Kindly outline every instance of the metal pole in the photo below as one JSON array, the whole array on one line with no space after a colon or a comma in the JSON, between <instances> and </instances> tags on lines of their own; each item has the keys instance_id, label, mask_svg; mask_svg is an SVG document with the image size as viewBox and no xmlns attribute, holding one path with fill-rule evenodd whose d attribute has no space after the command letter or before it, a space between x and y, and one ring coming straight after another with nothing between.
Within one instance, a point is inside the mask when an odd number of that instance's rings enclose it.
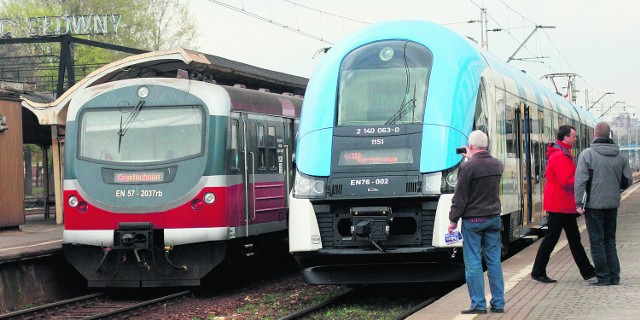
<instances>
[{"instance_id":1,"label":"metal pole","mask_svg":"<svg viewBox=\"0 0 640 320\"><path fill-rule=\"evenodd\" d=\"M488 19L486 11L486 8L482 8L482 13L484 16L483 24L484 28L484 31L482 47L486 50L488 51Z\"/></svg>"},{"instance_id":2,"label":"metal pole","mask_svg":"<svg viewBox=\"0 0 640 320\"><path fill-rule=\"evenodd\" d=\"M636 151L636 156L632 158L635 160L634 163L635 167L638 168L638 131L640 131L640 129L636 128L636 143L635 147Z\"/></svg>"}]
</instances>

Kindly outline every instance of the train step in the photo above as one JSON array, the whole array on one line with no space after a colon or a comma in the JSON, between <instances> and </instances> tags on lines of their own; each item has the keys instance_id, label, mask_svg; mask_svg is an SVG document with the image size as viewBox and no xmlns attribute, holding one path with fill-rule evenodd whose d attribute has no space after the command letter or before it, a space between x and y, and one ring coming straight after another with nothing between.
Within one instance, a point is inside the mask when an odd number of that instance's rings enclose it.
<instances>
[{"instance_id":1,"label":"train step","mask_svg":"<svg viewBox=\"0 0 640 320\"><path fill-rule=\"evenodd\" d=\"M535 242L536 241L540 238L539 237L538 235L526 235L528 236L524 236L522 239L525 241Z\"/></svg>"},{"instance_id":2,"label":"train step","mask_svg":"<svg viewBox=\"0 0 640 320\"><path fill-rule=\"evenodd\" d=\"M245 243L247 244L243 244L241 250L241 254L245 257L250 257L255 255L253 243Z\"/></svg>"}]
</instances>

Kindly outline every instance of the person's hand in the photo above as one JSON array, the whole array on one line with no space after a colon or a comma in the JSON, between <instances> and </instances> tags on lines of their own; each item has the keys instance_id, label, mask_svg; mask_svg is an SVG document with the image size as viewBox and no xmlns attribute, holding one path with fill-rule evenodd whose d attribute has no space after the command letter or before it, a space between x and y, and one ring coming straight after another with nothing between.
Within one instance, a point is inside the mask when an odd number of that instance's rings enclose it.
<instances>
[{"instance_id":1,"label":"person's hand","mask_svg":"<svg viewBox=\"0 0 640 320\"><path fill-rule=\"evenodd\" d=\"M466 150L466 152L462 154L461 155L466 158L469 159L471 159L473 156L470 151L469 147L468 146L464 146L464 147Z\"/></svg>"},{"instance_id":2,"label":"person's hand","mask_svg":"<svg viewBox=\"0 0 640 320\"><path fill-rule=\"evenodd\" d=\"M585 211L584 208L580 207L576 207L576 210L578 214L583 215Z\"/></svg>"},{"instance_id":3,"label":"person's hand","mask_svg":"<svg viewBox=\"0 0 640 320\"><path fill-rule=\"evenodd\" d=\"M457 227L457 223L455 223L451 222L448 228L448 232L449 234L453 234L453 232Z\"/></svg>"}]
</instances>

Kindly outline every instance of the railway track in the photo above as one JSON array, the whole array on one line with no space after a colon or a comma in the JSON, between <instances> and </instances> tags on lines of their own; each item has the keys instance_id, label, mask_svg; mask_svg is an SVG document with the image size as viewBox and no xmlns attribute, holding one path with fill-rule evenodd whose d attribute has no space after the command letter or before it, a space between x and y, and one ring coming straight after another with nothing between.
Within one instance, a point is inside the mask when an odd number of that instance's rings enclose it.
<instances>
[{"instance_id":1,"label":"railway track","mask_svg":"<svg viewBox=\"0 0 640 320\"><path fill-rule=\"evenodd\" d=\"M192 291L185 291L143 300L128 299L130 300L118 300L110 298L106 293L96 293L27 309L4 314L0 315L0 319L53 319L57 320L68 319L81 319L85 320L94 319L113 319L122 318L133 313L137 310L188 295Z\"/></svg>"},{"instance_id":2,"label":"railway track","mask_svg":"<svg viewBox=\"0 0 640 320\"><path fill-rule=\"evenodd\" d=\"M354 293L354 289L350 289L342 293L319 303L311 305L302 309L280 318L277 320L287 320L300 319L306 316L325 308L343 301L348 297Z\"/></svg>"},{"instance_id":3,"label":"railway track","mask_svg":"<svg viewBox=\"0 0 640 320\"><path fill-rule=\"evenodd\" d=\"M361 310L360 316L367 313L367 310L374 309L381 305L369 309L368 305L381 303L384 307L394 305L406 305L406 301L400 302L401 298L387 295L383 293L381 298L373 294L374 298L371 300L371 294L366 287L360 287L347 290L338 295L329 298L324 301L311 305L280 318L277 320L311 319L315 319L328 317L331 318L336 315L343 316L338 313L334 313L330 310L336 310L343 309L347 306L358 306ZM422 297L413 299L410 307L400 311L396 309L385 316L384 319L402 320L437 300L442 295L432 293ZM371 315L371 318L378 318L381 316L374 311ZM332 313L332 317L327 315Z\"/></svg>"}]
</instances>

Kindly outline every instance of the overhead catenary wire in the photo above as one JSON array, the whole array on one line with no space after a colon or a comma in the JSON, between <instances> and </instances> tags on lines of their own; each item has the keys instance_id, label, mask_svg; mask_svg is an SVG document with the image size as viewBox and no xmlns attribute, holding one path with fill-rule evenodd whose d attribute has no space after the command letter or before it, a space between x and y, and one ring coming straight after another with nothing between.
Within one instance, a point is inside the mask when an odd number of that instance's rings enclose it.
<instances>
[{"instance_id":1,"label":"overhead catenary wire","mask_svg":"<svg viewBox=\"0 0 640 320\"><path fill-rule=\"evenodd\" d=\"M333 42L327 40L322 38L322 36L316 36L307 32L294 28L289 27L289 26L273 20L267 18L255 13L245 10L243 4L241 8L216 0L207 0L210 2L240 13L262 21L275 25L288 30L305 36L325 43L333 45Z\"/></svg>"}]
</instances>

